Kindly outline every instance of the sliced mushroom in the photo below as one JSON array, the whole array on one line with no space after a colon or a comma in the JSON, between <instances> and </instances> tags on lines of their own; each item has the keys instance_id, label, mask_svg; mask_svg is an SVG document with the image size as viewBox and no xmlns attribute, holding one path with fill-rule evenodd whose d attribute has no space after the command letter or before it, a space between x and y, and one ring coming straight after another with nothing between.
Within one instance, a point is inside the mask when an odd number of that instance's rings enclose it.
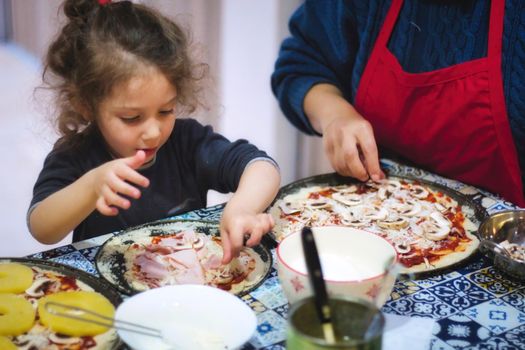
<instances>
[{"instance_id":1,"label":"sliced mushroom","mask_svg":"<svg viewBox=\"0 0 525 350\"><path fill-rule=\"evenodd\" d=\"M57 333L52 332L49 336L49 340L54 343L57 344L69 345L79 343L82 341L81 338L77 337L72 337L65 335Z\"/></svg>"},{"instance_id":2,"label":"sliced mushroom","mask_svg":"<svg viewBox=\"0 0 525 350\"><path fill-rule=\"evenodd\" d=\"M405 242L401 243L396 243L395 246L396 251L401 254L405 254L409 253L411 249L410 244L404 243Z\"/></svg>"},{"instance_id":3,"label":"sliced mushroom","mask_svg":"<svg viewBox=\"0 0 525 350\"><path fill-rule=\"evenodd\" d=\"M377 225L382 228L387 229L391 229L396 230L404 228L406 228L409 224L407 220L403 218L397 217L399 218L388 219L377 221Z\"/></svg>"},{"instance_id":4,"label":"sliced mushroom","mask_svg":"<svg viewBox=\"0 0 525 350\"><path fill-rule=\"evenodd\" d=\"M443 213L447 211L449 209L447 208L438 202L435 202L434 205L439 212Z\"/></svg>"},{"instance_id":5,"label":"sliced mushroom","mask_svg":"<svg viewBox=\"0 0 525 350\"><path fill-rule=\"evenodd\" d=\"M196 237L194 241L192 243L192 248L196 250L198 250L204 247L204 242L202 238L198 237Z\"/></svg>"},{"instance_id":6,"label":"sliced mushroom","mask_svg":"<svg viewBox=\"0 0 525 350\"><path fill-rule=\"evenodd\" d=\"M388 215L388 212L383 208L376 206L367 206L363 214L363 217L372 220L385 220Z\"/></svg>"},{"instance_id":7,"label":"sliced mushroom","mask_svg":"<svg viewBox=\"0 0 525 350\"><path fill-rule=\"evenodd\" d=\"M421 204L417 202L413 201L407 201L402 211L400 211L400 214L410 217L416 216L417 214L421 212Z\"/></svg>"},{"instance_id":8,"label":"sliced mushroom","mask_svg":"<svg viewBox=\"0 0 525 350\"><path fill-rule=\"evenodd\" d=\"M220 284L225 284L229 283L233 280L233 276L230 272L226 271L222 271L217 277L217 283Z\"/></svg>"},{"instance_id":9,"label":"sliced mushroom","mask_svg":"<svg viewBox=\"0 0 525 350\"><path fill-rule=\"evenodd\" d=\"M296 202L284 201L279 202L279 207L285 215L288 215L301 212L302 211L304 206L300 203Z\"/></svg>"},{"instance_id":10,"label":"sliced mushroom","mask_svg":"<svg viewBox=\"0 0 525 350\"><path fill-rule=\"evenodd\" d=\"M425 188L419 185L415 185L414 183L410 189L410 193L415 197L421 199L423 199L427 197L429 193Z\"/></svg>"},{"instance_id":11,"label":"sliced mushroom","mask_svg":"<svg viewBox=\"0 0 525 350\"><path fill-rule=\"evenodd\" d=\"M331 205L328 200L323 198L318 198L320 199L308 199L305 204L306 207L313 210L327 208L331 207Z\"/></svg>"},{"instance_id":12,"label":"sliced mushroom","mask_svg":"<svg viewBox=\"0 0 525 350\"><path fill-rule=\"evenodd\" d=\"M177 242L175 246L173 246L173 248L175 251L179 251L184 250L191 249L193 248L193 244L190 242L184 242L180 241L182 242Z\"/></svg>"},{"instance_id":13,"label":"sliced mushroom","mask_svg":"<svg viewBox=\"0 0 525 350\"><path fill-rule=\"evenodd\" d=\"M36 280L28 289L26 289L25 293L32 297L36 298L44 296L46 290L48 290L52 288L52 286L55 282L51 280L44 278Z\"/></svg>"},{"instance_id":14,"label":"sliced mushroom","mask_svg":"<svg viewBox=\"0 0 525 350\"><path fill-rule=\"evenodd\" d=\"M333 193L331 197L339 202L349 206L354 206L362 203L363 200L361 196L357 194L353 193Z\"/></svg>"},{"instance_id":15,"label":"sliced mushroom","mask_svg":"<svg viewBox=\"0 0 525 350\"><path fill-rule=\"evenodd\" d=\"M437 212L432 212L430 215L433 220L435 220L436 223L441 226L445 226L449 228L450 229L451 224L449 220L447 219L441 214Z\"/></svg>"},{"instance_id":16,"label":"sliced mushroom","mask_svg":"<svg viewBox=\"0 0 525 350\"><path fill-rule=\"evenodd\" d=\"M336 192L341 193L347 194L348 193L355 193L357 190L357 186L355 185L346 186L348 185L342 185L340 186L334 186L329 189L331 189Z\"/></svg>"},{"instance_id":17,"label":"sliced mushroom","mask_svg":"<svg viewBox=\"0 0 525 350\"><path fill-rule=\"evenodd\" d=\"M398 180L388 179L386 181L385 179L386 188L388 192L393 193L400 189L401 188L401 184Z\"/></svg>"},{"instance_id":18,"label":"sliced mushroom","mask_svg":"<svg viewBox=\"0 0 525 350\"><path fill-rule=\"evenodd\" d=\"M346 214L341 216L341 223L346 226L359 227L365 226L369 224L370 222L366 220L360 220L354 217L350 214Z\"/></svg>"},{"instance_id":19,"label":"sliced mushroom","mask_svg":"<svg viewBox=\"0 0 525 350\"><path fill-rule=\"evenodd\" d=\"M391 192L388 191L386 187L380 187L377 193L377 196L382 200L384 200L390 196Z\"/></svg>"},{"instance_id":20,"label":"sliced mushroom","mask_svg":"<svg viewBox=\"0 0 525 350\"><path fill-rule=\"evenodd\" d=\"M450 231L450 228L446 226L434 225L428 225L424 233L425 238L426 238L433 241L437 241L445 239L448 235Z\"/></svg>"}]
</instances>

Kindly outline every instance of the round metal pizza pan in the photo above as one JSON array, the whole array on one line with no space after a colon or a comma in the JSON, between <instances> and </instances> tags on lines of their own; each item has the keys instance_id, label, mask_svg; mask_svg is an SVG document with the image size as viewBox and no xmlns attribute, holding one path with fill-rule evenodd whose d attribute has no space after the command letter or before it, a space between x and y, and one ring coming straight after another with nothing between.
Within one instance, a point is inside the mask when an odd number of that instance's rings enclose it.
<instances>
[{"instance_id":1,"label":"round metal pizza pan","mask_svg":"<svg viewBox=\"0 0 525 350\"><path fill-rule=\"evenodd\" d=\"M79 269L52 261L48 260L44 260L27 258L16 258L2 257L0 259L0 263L17 263L25 265L29 267L35 267L59 273L64 275L73 277L88 285L97 292L103 295L117 308L122 302L122 297L118 291L113 288L113 286L104 280ZM115 342L108 348L109 350L128 349L122 341L117 335Z\"/></svg>"},{"instance_id":2,"label":"round metal pizza pan","mask_svg":"<svg viewBox=\"0 0 525 350\"><path fill-rule=\"evenodd\" d=\"M460 206L469 208L470 215L468 217L478 228L488 215L486 210L468 197L453 189L443 185L417 177L404 174L391 173L387 175L393 178L404 179L413 182L417 182L430 188L445 194L457 201ZM332 186L361 183L360 181L353 178L342 176L336 173L328 173L301 179L281 187L275 199L269 207L267 213L274 206L277 201L290 194L298 192L302 188L313 186ZM445 266L425 271L410 274L410 278L425 278L444 273L466 263L479 250L477 249L470 254L459 261ZM278 244L279 242L274 232L270 232L269 236ZM477 229L473 234L480 238Z\"/></svg>"},{"instance_id":3,"label":"round metal pizza pan","mask_svg":"<svg viewBox=\"0 0 525 350\"><path fill-rule=\"evenodd\" d=\"M124 255L124 251L139 238L160 236L173 233L174 230L179 230L191 228L196 230L201 233L214 236L220 236L219 226L217 222L198 220L163 220L153 223L145 224L123 230L116 235L108 239L100 248L95 258L96 267L100 275L121 292L128 295L133 295L141 292L128 283L125 277L127 269ZM258 281L254 284L236 293L237 296L242 296L254 290L264 282L270 273L273 260L270 252L264 244L260 244L254 247L248 248L258 255L264 265L262 275L258 276ZM118 246L118 250L114 248Z\"/></svg>"}]
</instances>

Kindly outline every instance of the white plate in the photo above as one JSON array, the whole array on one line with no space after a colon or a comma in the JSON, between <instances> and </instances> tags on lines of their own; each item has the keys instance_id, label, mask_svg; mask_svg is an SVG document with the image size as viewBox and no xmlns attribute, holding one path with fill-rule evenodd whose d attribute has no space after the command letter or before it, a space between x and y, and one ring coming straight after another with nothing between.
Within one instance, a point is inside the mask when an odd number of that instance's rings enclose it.
<instances>
[{"instance_id":1,"label":"white plate","mask_svg":"<svg viewBox=\"0 0 525 350\"><path fill-rule=\"evenodd\" d=\"M166 334L165 338L169 340L175 333L181 344L190 344L183 348L196 347L204 350L213 349L238 349L249 340L256 328L257 322L254 312L236 296L216 288L198 285L177 285L153 289L133 296L127 299L116 309L115 319L130 322L161 330ZM123 341L136 350L165 349L181 349L170 345L161 339L121 330L117 331Z\"/></svg>"}]
</instances>

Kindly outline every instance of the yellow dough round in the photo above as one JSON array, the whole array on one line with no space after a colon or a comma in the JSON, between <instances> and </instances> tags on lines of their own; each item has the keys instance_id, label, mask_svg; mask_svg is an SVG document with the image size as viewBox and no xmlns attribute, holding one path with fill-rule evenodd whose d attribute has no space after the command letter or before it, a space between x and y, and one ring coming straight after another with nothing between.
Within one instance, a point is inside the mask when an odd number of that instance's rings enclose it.
<instances>
[{"instance_id":1,"label":"yellow dough round","mask_svg":"<svg viewBox=\"0 0 525 350\"><path fill-rule=\"evenodd\" d=\"M0 349L5 350L17 350L17 348L8 338L4 336L0 336Z\"/></svg>"},{"instance_id":2,"label":"yellow dough round","mask_svg":"<svg viewBox=\"0 0 525 350\"><path fill-rule=\"evenodd\" d=\"M16 263L4 263L0 265L0 293L21 293L31 286L33 282L33 273L32 269L24 265Z\"/></svg>"},{"instance_id":3,"label":"yellow dough round","mask_svg":"<svg viewBox=\"0 0 525 350\"><path fill-rule=\"evenodd\" d=\"M22 334L31 329L35 321L35 311L31 303L24 298L10 293L0 293L0 335L7 335L14 336Z\"/></svg>"},{"instance_id":4,"label":"yellow dough round","mask_svg":"<svg viewBox=\"0 0 525 350\"><path fill-rule=\"evenodd\" d=\"M38 308L41 323L55 332L71 336L92 336L106 332L109 328L99 325L85 322L67 317L52 314L49 310L61 313L71 313L77 316L98 321L105 321L90 314L81 314L56 305L49 305L47 310L45 306L47 302L51 302L84 309L95 312L104 316L114 318L115 309L109 300L99 293L95 292L81 291L68 291L52 294L39 299Z\"/></svg>"}]
</instances>

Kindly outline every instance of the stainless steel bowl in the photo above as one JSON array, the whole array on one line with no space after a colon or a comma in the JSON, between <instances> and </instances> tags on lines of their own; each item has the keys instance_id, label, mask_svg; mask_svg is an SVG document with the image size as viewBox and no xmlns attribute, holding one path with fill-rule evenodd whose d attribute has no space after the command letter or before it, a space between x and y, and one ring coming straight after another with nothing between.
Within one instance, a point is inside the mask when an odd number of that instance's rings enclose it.
<instances>
[{"instance_id":1,"label":"stainless steel bowl","mask_svg":"<svg viewBox=\"0 0 525 350\"><path fill-rule=\"evenodd\" d=\"M510 243L518 244L525 247L525 210L509 210L496 213L489 216L481 225L479 229L479 233L481 240L481 250L489 256L494 258L494 266L511 276L525 281L525 263L511 258L504 249L499 244L506 240Z\"/></svg>"}]
</instances>

